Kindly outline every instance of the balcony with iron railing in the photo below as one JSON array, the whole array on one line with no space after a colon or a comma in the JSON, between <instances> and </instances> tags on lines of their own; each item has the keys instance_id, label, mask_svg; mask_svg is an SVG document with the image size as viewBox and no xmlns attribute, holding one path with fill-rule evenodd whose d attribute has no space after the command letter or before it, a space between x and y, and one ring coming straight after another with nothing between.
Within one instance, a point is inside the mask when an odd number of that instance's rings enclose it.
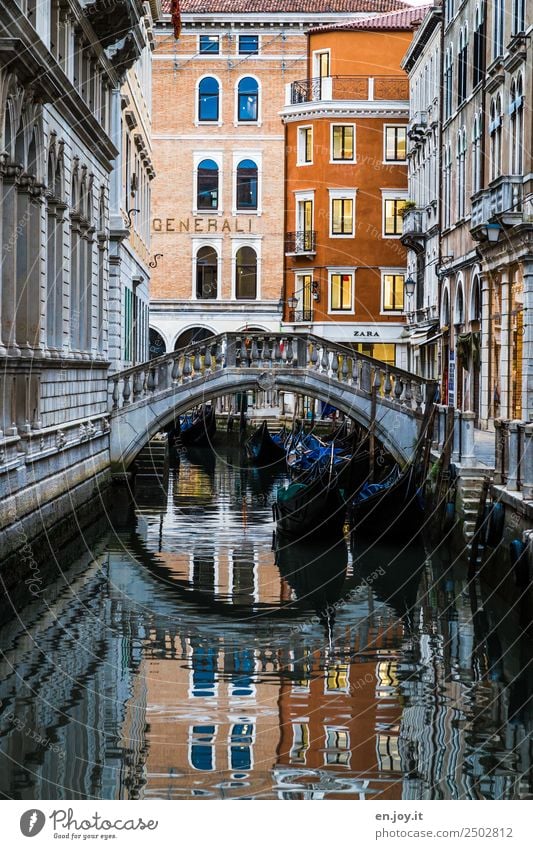
<instances>
[{"instance_id":1,"label":"balcony with iron railing","mask_svg":"<svg viewBox=\"0 0 533 849\"><path fill-rule=\"evenodd\" d=\"M408 79L400 76L391 77L379 76L374 77L358 76L337 76L319 77L296 81L287 85L286 100L286 106L305 104L315 102L342 101L404 101L409 102L409 86Z\"/></svg>"},{"instance_id":2,"label":"balcony with iron railing","mask_svg":"<svg viewBox=\"0 0 533 849\"><path fill-rule=\"evenodd\" d=\"M289 309L288 315L288 319L289 323L308 323L313 321L313 307L303 308Z\"/></svg>"},{"instance_id":3,"label":"balcony with iron railing","mask_svg":"<svg viewBox=\"0 0 533 849\"><path fill-rule=\"evenodd\" d=\"M312 231L302 230L304 231L288 232L285 236L285 254L291 256L309 256L316 253L316 231Z\"/></svg>"}]
</instances>

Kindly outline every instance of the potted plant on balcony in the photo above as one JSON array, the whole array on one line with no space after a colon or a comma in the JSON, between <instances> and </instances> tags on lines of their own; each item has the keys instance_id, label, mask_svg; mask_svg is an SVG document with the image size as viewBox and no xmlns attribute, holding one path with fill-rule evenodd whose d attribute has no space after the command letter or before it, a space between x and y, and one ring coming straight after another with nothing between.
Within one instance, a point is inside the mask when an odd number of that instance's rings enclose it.
<instances>
[{"instance_id":1,"label":"potted plant on balcony","mask_svg":"<svg viewBox=\"0 0 533 849\"><path fill-rule=\"evenodd\" d=\"M399 211L399 214L403 217L409 212L417 208L416 202L412 200L406 200Z\"/></svg>"}]
</instances>

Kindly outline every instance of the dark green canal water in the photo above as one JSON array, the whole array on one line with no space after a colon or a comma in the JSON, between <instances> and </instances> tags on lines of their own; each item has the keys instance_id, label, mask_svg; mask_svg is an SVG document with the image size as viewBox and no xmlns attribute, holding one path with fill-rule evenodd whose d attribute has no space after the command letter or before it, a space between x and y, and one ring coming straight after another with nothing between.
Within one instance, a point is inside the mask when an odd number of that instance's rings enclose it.
<instances>
[{"instance_id":1,"label":"dark green canal water","mask_svg":"<svg viewBox=\"0 0 533 849\"><path fill-rule=\"evenodd\" d=\"M236 449L219 448L217 456L209 452L183 457L179 469L170 472L168 487L137 487L133 505L125 492L115 488L96 529L86 531L75 557L67 552L49 558L46 581L35 580L6 599L1 630L0 793L15 799L191 799L236 798L285 799L517 799L531 795L531 646L522 633L519 618L482 587L468 588L465 563L451 555L446 539L435 545L355 541L352 551L346 540L309 545L273 545L272 499L285 478L242 466Z\"/></svg>"}]
</instances>

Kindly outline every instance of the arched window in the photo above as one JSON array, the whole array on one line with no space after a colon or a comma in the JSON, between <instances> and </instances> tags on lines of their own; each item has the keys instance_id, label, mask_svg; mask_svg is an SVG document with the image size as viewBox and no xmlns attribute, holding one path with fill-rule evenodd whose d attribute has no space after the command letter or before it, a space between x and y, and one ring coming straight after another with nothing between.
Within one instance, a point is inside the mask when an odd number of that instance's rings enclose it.
<instances>
[{"instance_id":1,"label":"arched window","mask_svg":"<svg viewBox=\"0 0 533 849\"><path fill-rule=\"evenodd\" d=\"M251 77L246 77L241 79L238 85L238 96L237 113L239 122L258 121L258 109L259 91L257 81Z\"/></svg>"},{"instance_id":2,"label":"arched window","mask_svg":"<svg viewBox=\"0 0 533 849\"><path fill-rule=\"evenodd\" d=\"M236 258L236 270L235 293L237 299L255 299L257 296L257 255L254 249L245 245L237 251Z\"/></svg>"},{"instance_id":3,"label":"arched window","mask_svg":"<svg viewBox=\"0 0 533 849\"><path fill-rule=\"evenodd\" d=\"M520 74L515 82L513 79L511 86L509 110L511 129L511 174L521 174L523 164L523 88L522 77Z\"/></svg>"},{"instance_id":4,"label":"arched window","mask_svg":"<svg viewBox=\"0 0 533 849\"><path fill-rule=\"evenodd\" d=\"M490 142L490 179L492 180L501 175L501 147L502 125L502 116L501 99L499 94L497 98L492 100L490 111L490 122L489 126Z\"/></svg>"},{"instance_id":5,"label":"arched window","mask_svg":"<svg viewBox=\"0 0 533 849\"><path fill-rule=\"evenodd\" d=\"M252 210L257 210L258 204L258 171L256 163L248 158L240 162L237 167L236 198L236 203L237 209Z\"/></svg>"},{"instance_id":6,"label":"arched window","mask_svg":"<svg viewBox=\"0 0 533 849\"><path fill-rule=\"evenodd\" d=\"M178 337L175 343L174 350L179 350L192 344L198 343L213 337L213 331L203 327L193 327L182 332Z\"/></svg>"},{"instance_id":7,"label":"arched window","mask_svg":"<svg viewBox=\"0 0 533 849\"><path fill-rule=\"evenodd\" d=\"M444 327L448 327L450 322L450 305L449 294L448 289L444 289L442 300L441 319L441 325Z\"/></svg>"},{"instance_id":8,"label":"arched window","mask_svg":"<svg viewBox=\"0 0 533 849\"><path fill-rule=\"evenodd\" d=\"M149 358L152 359L161 356L166 353L166 346L163 338L155 328L149 328Z\"/></svg>"},{"instance_id":9,"label":"arched window","mask_svg":"<svg viewBox=\"0 0 533 849\"><path fill-rule=\"evenodd\" d=\"M473 279L472 285L471 306L471 310L470 321L481 321L481 288L479 276L476 274Z\"/></svg>"},{"instance_id":10,"label":"arched window","mask_svg":"<svg viewBox=\"0 0 533 849\"><path fill-rule=\"evenodd\" d=\"M457 287L455 302L454 315L454 325L460 325L464 323L464 301L463 288L462 283L459 283Z\"/></svg>"},{"instance_id":11,"label":"arched window","mask_svg":"<svg viewBox=\"0 0 533 849\"><path fill-rule=\"evenodd\" d=\"M196 297L199 299L216 299L218 291L217 276L218 278L218 257L215 249L210 246L204 246L199 249L196 256Z\"/></svg>"},{"instance_id":12,"label":"arched window","mask_svg":"<svg viewBox=\"0 0 533 849\"><path fill-rule=\"evenodd\" d=\"M479 3L476 9L474 23L473 70L473 87L477 86L483 78L485 66L485 50L484 27L484 19L483 6Z\"/></svg>"},{"instance_id":13,"label":"arched window","mask_svg":"<svg viewBox=\"0 0 533 849\"><path fill-rule=\"evenodd\" d=\"M214 77L205 77L199 82L198 97L198 120L212 122L219 120L219 83Z\"/></svg>"},{"instance_id":14,"label":"arched window","mask_svg":"<svg viewBox=\"0 0 533 849\"><path fill-rule=\"evenodd\" d=\"M197 208L213 210L218 208L219 181L219 172L217 164L213 160L207 159L201 161L198 166L197 173Z\"/></svg>"},{"instance_id":15,"label":"arched window","mask_svg":"<svg viewBox=\"0 0 533 849\"><path fill-rule=\"evenodd\" d=\"M480 116L476 115L474 120L472 134L472 193L476 193L481 189L482 175L481 136L481 120Z\"/></svg>"}]
</instances>

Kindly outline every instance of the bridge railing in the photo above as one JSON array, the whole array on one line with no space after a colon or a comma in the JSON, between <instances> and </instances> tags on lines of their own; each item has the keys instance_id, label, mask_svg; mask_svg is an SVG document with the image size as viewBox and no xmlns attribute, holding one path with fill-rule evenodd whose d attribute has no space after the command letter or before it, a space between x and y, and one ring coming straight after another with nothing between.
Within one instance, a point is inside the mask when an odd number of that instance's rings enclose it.
<instances>
[{"instance_id":1,"label":"bridge railing","mask_svg":"<svg viewBox=\"0 0 533 849\"><path fill-rule=\"evenodd\" d=\"M371 396L373 392L379 397L395 402L402 408L417 413L424 413L426 402L433 400L435 381L428 380L358 352L350 347L325 340L312 335L277 333L223 333L110 376L109 406L112 413L168 389L184 386L198 378L205 378L225 368L255 370L259 385L282 371L312 372Z\"/></svg>"}]
</instances>

